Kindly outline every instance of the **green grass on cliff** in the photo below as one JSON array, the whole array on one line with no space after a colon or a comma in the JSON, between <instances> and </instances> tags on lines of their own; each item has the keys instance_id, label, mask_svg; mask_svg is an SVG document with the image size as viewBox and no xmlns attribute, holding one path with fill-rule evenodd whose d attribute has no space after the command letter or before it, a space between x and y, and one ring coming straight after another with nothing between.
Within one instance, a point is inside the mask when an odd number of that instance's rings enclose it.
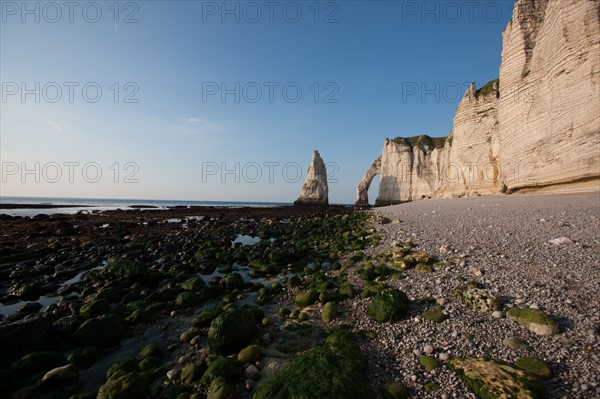
<instances>
[{"instance_id":1,"label":"green grass on cliff","mask_svg":"<svg viewBox=\"0 0 600 399\"><path fill-rule=\"evenodd\" d=\"M499 79L494 79L489 82L485 85L476 91L476 98L488 96L489 94L493 93L493 87L495 83L497 83L499 88Z\"/></svg>"},{"instance_id":2,"label":"green grass on cliff","mask_svg":"<svg viewBox=\"0 0 600 399\"><path fill-rule=\"evenodd\" d=\"M435 148L443 148L446 142L447 137L435 137L433 138L427 135L420 135L418 136L410 137L406 138L398 137L394 138L393 141L398 144L405 144L411 147L422 145Z\"/></svg>"}]
</instances>

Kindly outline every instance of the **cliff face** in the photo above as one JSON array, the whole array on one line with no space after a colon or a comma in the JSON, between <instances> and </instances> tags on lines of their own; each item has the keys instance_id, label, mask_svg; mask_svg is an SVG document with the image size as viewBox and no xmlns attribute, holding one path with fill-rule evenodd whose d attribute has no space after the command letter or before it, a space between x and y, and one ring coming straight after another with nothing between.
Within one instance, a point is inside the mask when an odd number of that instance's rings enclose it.
<instances>
[{"instance_id":1,"label":"cliff face","mask_svg":"<svg viewBox=\"0 0 600 399\"><path fill-rule=\"evenodd\" d=\"M512 19L503 34L502 63L500 69L501 92L499 114L500 126L501 168L504 181L510 190L558 186L562 184L573 185L599 185L592 179L600 176L600 3L596 0L521 0L516 3Z\"/></svg>"},{"instance_id":2,"label":"cliff face","mask_svg":"<svg viewBox=\"0 0 600 399\"><path fill-rule=\"evenodd\" d=\"M386 140L382 151L380 171L381 181L376 205L392 204L431 197L454 197L493 194L510 190L574 187L600 187L600 4L597 0L517 0L512 19L504 31L500 81L493 81L478 90L472 84L457 109L452 132L445 141L422 136L405 139ZM357 203L365 200L359 194L368 189L368 185L362 180Z\"/></svg>"}]
</instances>

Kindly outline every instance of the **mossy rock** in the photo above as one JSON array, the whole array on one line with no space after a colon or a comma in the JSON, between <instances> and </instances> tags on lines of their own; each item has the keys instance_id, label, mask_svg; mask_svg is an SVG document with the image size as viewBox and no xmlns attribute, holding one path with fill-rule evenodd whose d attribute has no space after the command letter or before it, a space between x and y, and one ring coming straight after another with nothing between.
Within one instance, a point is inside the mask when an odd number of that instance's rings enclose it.
<instances>
[{"instance_id":1,"label":"mossy rock","mask_svg":"<svg viewBox=\"0 0 600 399\"><path fill-rule=\"evenodd\" d=\"M500 308L500 304L496 297L490 293L482 289L478 288L469 288L462 292L461 299L463 304L468 307L475 311L480 312L492 312L497 310Z\"/></svg>"},{"instance_id":2,"label":"mossy rock","mask_svg":"<svg viewBox=\"0 0 600 399\"><path fill-rule=\"evenodd\" d=\"M371 304L367 310L367 314L380 323L391 322L395 322L403 318L408 314L409 306L409 300L405 293L399 290L393 289L390 289L383 291L374 297Z\"/></svg>"},{"instance_id":3,"label":"mossy rock","mask_svg":"<svg viewBox=\"0 0 600 399\"><path fill-rule=\"evenodd\" d=\"M208 333L208 342L209 348L212 353L223 355L228 355L236 352L248 345L255 336L257 331L256 321L253 314L244 308L232 307L222 313L212 321Z\"/></svg>"},{"instance_id":4,"label":"mossy rock","mask_svg":"<svg viewBox=\"0 0 600 399\"><path fill-rule=\"evenodd\" d=\"M201 332L200 328L192 326L182 333L180 335L180 342L185 343L189 343L194 337L199 336Z\"/></svg>"},{"instance_id":5,"label":"mossy rock","mask_svg":"<svg viewBox=\"0 0 600 399\"><path fill-rule=\"evenodd\" d=\"M97 399L144 399L148 397L149 382L144 376L138 373L130 373L116 378L109 379L105 384L100 387L98 394Z\"/></svg>"},{"instance_id":6,"label":"mossy rock","mask_svg":"<svg viewBox=\"0 0 600 399\"><path fill-rule=\"evenodd\" d=\"M325 340L325 345L308 351L294 359L284 371L267 382L256 390L252 398L256 399L318 398L341 399L365 399L374 398L374 393L365 379L363 373L366 366L366 359L355 342L353 334L347 330L336 330Z\"/></svg>"},{"instance_id":7,"label":"mossy rock","mask_svg":"<svg viewBox=\"0 0 600 399\"><path fill-rule=\"evenodd\" d=\"M175 300L175 304L180 307L194 307L198 305L202 302L202 300L197 294L190 292L185 292L179 293Z\"/></svg>"},{"instance_id":8,"label":"mossy rock","mask_svg":"<svg viewBox=\"0 0 600 399\"><path fill-rule=\"evenodd\" d=\"M205 361L198 361L190 364L183 368L181 373L180 380L183 384L187 385L191 385L195 383L200 381L207 369L207 365Z\"/></svg>"},{"instance_id":9,"label":"mossy rock","mask_svg":"<svg viewBox=\"0 0 600 399\"><path fill-rule=\"evenodd\" d=\"M431 393L439 391L442 388L436 383L430 383L432 382L425 384L424 387L425 392L427 392Z\"/></svg>"},{"instance_id":10,"label":"mossy rock","mask_svg":"<svg viewBox=\"0 0 600 399\"><path fill-rule=\"evenodd\" d=\"M219 285L224 292L227 292L243 288L244 282L243 277L238 273L234 272L226 275L219 281Z\"/></svg>"},{"instance_id":11,"label":"mossy rock","mask_svg":"<svg viewBox=\"0 0 600 399\"><path fill-rule=\"evenodd\" d=\"M223 378L228 382L233 383L239 376L237 371L233 360L227 357L219 356L211 361L208 366L208 367L202 376L200 381L205 387L210 387L212 381L219 377Z\"/></svg>"},{"instance_id":12,"label":"mossy rock","mask_svg":"<svg viewBox=\"0 0 600 399\"><path fill-rule=\"evenodd\" d=\"M329 322L333 320L336 316L336 310L334 304L331 302L327 302L324 307L323 309L322 316L322 320L325 322Z\"/></svg>"},{"instance_id":13,"label":"mossy rock","mask_svg":"<svg viewBox=\"0 0 600 399\"><path fill-rule=\"evenodd\" d=\"M532 374L537 377L544 379L552 378L552 371L548 364L543 360L538 357L532 356L528 356L517 359L514 364L518 367Z\"/></svg>"},{"instance_id":14,"label":"mossy rock","mask_svg":"<svg viewBox=\"0 0 600 399\"><path fill-rule=\"evenodd\" d=\"M237 358L238 362L243 363L253 363L257 362L260 358L262 353L262 348L258 345L249 345L243 349L239 352Z\"/></svg>"},{"instance_id":15,"label":"mossy rock","mask_svg":"<svg viewBox=\"0 0 600 399\"><path fill-rule=\"evenodd\" d=\"M199 328L206 327L210 326L211 322L223 312L223 306L215 306L206 309L199 313L192 321L192 325Z\"/></svg>"},{"instance_id":16,"label":"mossy rock","mask_svg":"<svg viewBox=\"0 0 600 399\"><path fill-rule=\"evenodd\" d=\"M160 358L162 354L162 350L154 343L152 343L147 345L137 354L136 358L140 360L141 360L152 357L156 357Z\"/></svg>"},{"instance_id":17,"label":"mossy rock","mask_svg":"<svg viewBox=\"0 0 600 399\"><path fill-rule=\"evenodd\" d=\"M433 310L427 310L421 313L421 317L434 322L436 323L440 323L445 320L447 319L447 315L439 311Z\"/></svg>"},{"instance_id":18,"label":"mossy rock","mask_svg":"<svg viewBox=\"0 0 600 399\"><path fill-rule=\"evenodd\" d=\"M41 380L44 389L50 388L51 389L56 387L67 386L76 382L78 378L79 372L78 368L72 364L67 364L67 365L55 368L45 373Z\"/></svg>"},{"instance_id":19,"label":"mossy rock","mask_svg":"<svg viewBox=\"0 0 600 399\"><path fill-rule=\"evenodd\" d=\"M74 340L82 345L89 346L106 347L118 344L124 335L124 330L120 318L113 314L110 314L90 319L86 321L77 329L73 335Z\"/></svg>"},{"instance_id":20,"label":"mossy rock","mask_svg":"<svg viewBox=\"0 0 600 399\"><path fill-rule=\"evenodd\" d=\"M520 325L539 335L546 336L551 336L559 333L559 325L554 319L541 310L532 308L523 308L513 307L506 314L508 318L516 322Z\"/></svg>"},{"instance_id":21,"label":"mossy rock","mask_svg":"<svg viewBox=\"0 0 600 399\"><path fill-rule=\"evenodd\" d=\"M100 290L96 295L96 299L104 299L110 303L118 303L122 300L123 296L123 292L122 291L115 288L110 287Z\"/></svg>"},{"instance_id":22,"label":"mossy rock","mask_svg":"<svg viewBox=\"0 0 600 399\"><path fill-rule=\"evenodd\" d=\"M420 357L419 358L419 362L425 371L430 371L438 367L438 363L436 359L430 356L425 355Z\"/></svg>"},{"instance_id":23,"label":"mossy rock","mask_svg":"<svg viewBox=\"0 0 600 399\"><path fill-rule=\"evenodd\" d=\"M354 286L349 283L345 283L340 286L339 290L339 294L347 298L353 298L356 296L356 292Z\"/></svg>"},{"instance_id":24,"label":"mossy rock","mask_svg":"<svg viewBox=\"0 0 600 399\"><path fill-rule=\"evenodd\" d=\"M85 369L89 367L94 364L96 360L100 357L101 351L96 347L85 347L83 348L79 348L72 351L67 354L67 360L82 369Z\"/></svg>"},{"instance_id":25,"label":"mossy rock","mask_svg":"<svg viewBox=\"0 0 600 399\"><path fill-rule=\"evenodd\" d=\"M532 349L531 347L524 342L517 338L513 337L508 337L503 341L503 345L510 349L526 351L531 351Z\"/></svg>"},{"instance_id":26,"label":"mossy rock","mask_svg":"<svg viewBox=\"0 0 600 399\"><path fill-rule=\"evenodd\" d=\"M206 285L203 279L198 277L192 277L188 279L179 284L181 288L185 289L186 290L194 292L201 291Z\"/></svg>"},{"instance_id":27,"label":"mossy rock","mask_svg":"<svg viewBox=\"0 0 600 399\"><path fill-rule=\"evenodd\" d=\"M319 292L315 289L311 288L304 293L298 294L295 298L295 302L296 306L301 307L306 307L311 305L315 303L319 298Z\"/></svg>"},{"instance_id":28,"label":"mossy rock","mask_svg":"<svg viewBox=\"0 0 600 399\"><path fill-rule=\"evenodd\" d=\"M506 363L500 361L480 358L453 358L448 363L449 369L457 373L473 390L477 396L482 399L516 398L529 399L545 399L547 396L540 381L528 373L520 369Z\"/></svg>"},{"instance_id":29,"label":"mossy rock","mask_svg":"<svg viewBox=\"0 0 600 399\"><path fill-rule=\"evenodd\" d=\"M107 370L106 375L106 379L115 379L122 376L129 374L129 373L138 372L139 370L138 360L135 358L130 358L123 361L115 363Z\"/></svg>"},{"instance_id":30,"label":"mossy rock","mask_svg":"<svg viewBox=\"0 0 600 399\"><path fill-rule=\"evenodd\" d=\"M136 280L144 276L148 271L148 266L140 262L124 260L124 259L112 257L108 259L106 268L99 270L95 270L90 273L90 277L94 280L99 281L109 281L121 279L130 280Z\"/></svg>"},{"instance_id":31,"label":"mossy rock","mask_svg":"<svg viewBox=\"0 0 600 399\"><path fill-rule=\"evenodd\" d=\"M155 369L161 366L161 361L159 357L148 357L139 361L138 366L140 370L145 371L150 371Z\"/></svg>"},{"instance_id":32,"label":"mossy rock","mask_svg":"<svg viewBox=\"0 0 600 399\"><path fill-rule=\"evenodd\" d=\"M211 381L208 391L207 399L228 399L232 397L234 392L233 388L231 387L223 377L218 377Z\"/></svg>"},{"instance_id":33,"label":"mossy rock","mask_svg":"<svg viewBox=\"0 0 600 399\"><path fill-rule=\"evenodd\" d=\"M416 251L410 253L404 257L404 260L411 263L416 264L427 264L433 262L436 258L426 252L422 251Z\"/></svg>"},{"instance_id":34,"label":"mossy rock","mask_svg":"<svg viewBox=\"0 0 600 399\"><path fill-rule=\"evenodd\" d=\"M110 311L110 306L107 300L103 299L97 299L81 307L80 312L81 315L87 318L91 318L100 316Z\"/></svg>"},{"instance_id":35,"label":"mossy rock","mask_svg":"<svg viewBox=\"0 0 600 399\"><path fill-rule=\"evenodd\" d=\"M154 318L152 314L148 312L144 309L135 309L130 315L125 318L125 321L132 324L144 323L151 322Z\"/></svg>"},{"instance_id":36,"label":"mossy rock","mask_svg":"<svg viewBox=\"0 0 600 399\"><path fill-rule=\"evenodd\" d=\"M384 399L408 399L409 397L407 389L403 385L395 383L384 384L381 388L381 392Z\"/></svg>"},{"instance_id":37,"label":"mossy rock","mask_svg":"<svg viewBox=\"0 0 600 399\"><path fill-rule=\"evenodd\" d=\"M431 265L424 263L420 263L416 265L415 270L420 273L431 273L435 270L434 269Z\"/></svg>"},{"instance_id":38,"label":"mossy rock","mask_svg":"<svg viewBox=\"0 0 600 399\"><path fill-rule=\"evenodd\" d=\"M13 362L10 369L14 375L21 377L28 377L43 371L47 371L63 365L67 362L61 352L53 351L37 351L28 354Z\"/></svg>"}]
</instances>

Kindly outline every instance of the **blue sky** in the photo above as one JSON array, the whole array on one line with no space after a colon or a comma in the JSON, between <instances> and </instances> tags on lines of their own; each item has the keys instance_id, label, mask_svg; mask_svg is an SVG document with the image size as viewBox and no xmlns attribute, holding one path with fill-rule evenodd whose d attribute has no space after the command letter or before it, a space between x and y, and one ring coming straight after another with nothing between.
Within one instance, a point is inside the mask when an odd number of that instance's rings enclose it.
<instances>
[{"instance_id":1,"label":"blue sky","mask_svg":"<svg viewBox=\"0 0 600 399\"><path fill-rule=\"evenodd\" d=\"M126 2L76 2L70 7L61 2L1 2L0 69L2 92L0 121L1 195L159 199L293 202L299 194L313 150L318 149L330 168L330 203L353 203L357 184L381 150L385 137L420 135L445 136L451 129L455 110L469 82L476 82L479 87L498 76L501 57L501 33L512 15L513 1L479 1L337 1L256 2L150 1ZM370 201L376 198L376 187L370 188Z\"/></svg>"}]
</instances>

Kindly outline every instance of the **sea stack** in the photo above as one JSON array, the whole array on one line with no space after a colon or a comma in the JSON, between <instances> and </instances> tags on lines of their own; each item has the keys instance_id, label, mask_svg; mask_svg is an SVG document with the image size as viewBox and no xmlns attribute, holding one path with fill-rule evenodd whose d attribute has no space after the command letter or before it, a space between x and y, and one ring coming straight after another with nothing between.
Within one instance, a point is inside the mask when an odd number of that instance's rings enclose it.
<instances>
[{"instance_id":1,"label":"sea stack","mask_svg":"<svg viewBox=\"0 0 600 399\"><path fill-rule=\"evenodd\" d=\"M328 192L327 173L325 164L318 151L315 150L313 154L312 161L309 167L308 166L307 176L298 199L294 203L295 206L328 206Z\"/></svg>"}]
</instances>

